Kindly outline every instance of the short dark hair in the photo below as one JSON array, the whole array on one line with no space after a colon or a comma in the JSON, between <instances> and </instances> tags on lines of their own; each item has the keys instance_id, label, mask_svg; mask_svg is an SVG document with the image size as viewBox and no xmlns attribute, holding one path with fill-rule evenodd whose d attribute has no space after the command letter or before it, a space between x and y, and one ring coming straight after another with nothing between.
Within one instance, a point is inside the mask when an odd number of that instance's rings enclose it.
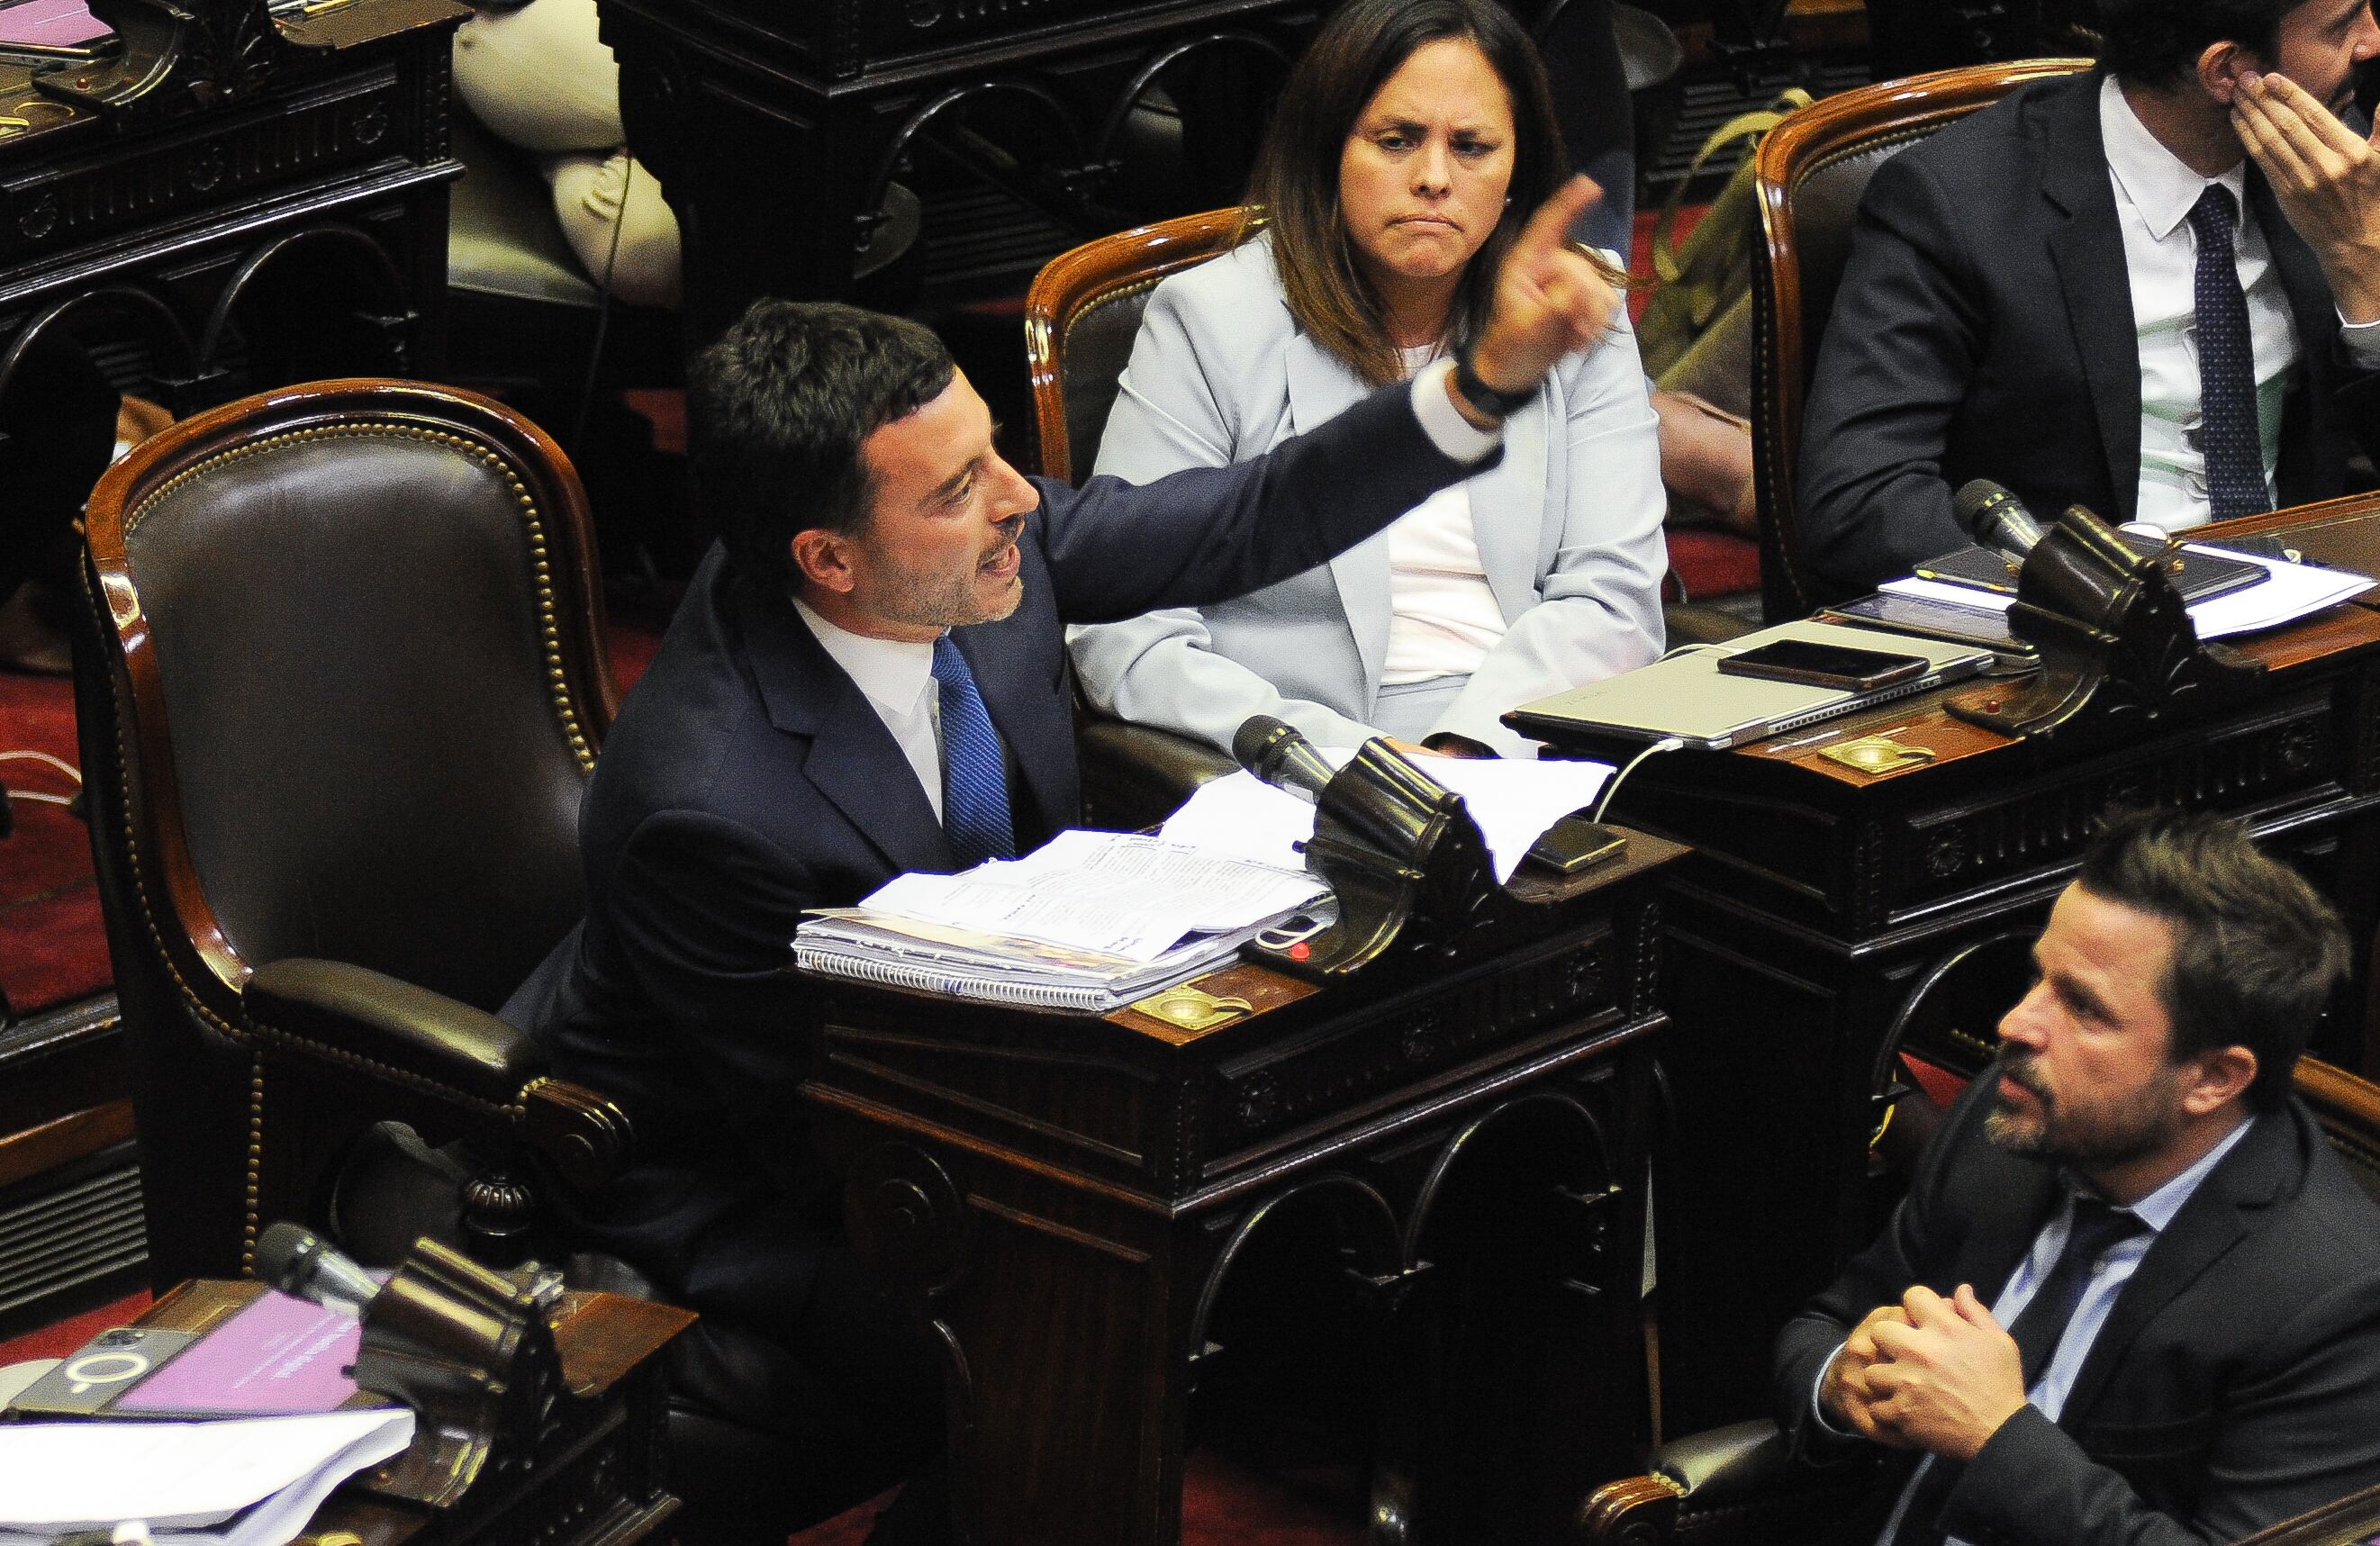
<instances>
[{"instance_id":1,"label":"short dark hair","mask_svg":"<svg viewBox=\"0 0 2380 1546\"><path fill-rule=\"evenodd\" d=\"M698 495L717 522L731 562L754 578L775 584L792 582L791 542L802 530L821 529L856 536L866 528L872 486L860 449L871 432L930 402L949 385L956 369L948 349L929 329L913 322L836 303L805 303L763 298L755 301L718 340L691 358L686 376L690 459Z\"/></svg>"},{"instance_id":2,"label":"short dark hair","mask_svg":"<svg viewBox=\"0 0 2380 1546\"><path fill-rule=\"evenodd\" d=\"M2119 78L2149 86L2170 86L2189 78L2200 55L2211 44L2228 41L2252 49L2270 63L2281 18L2306 0L2098 0L2098 29L2103 39L2099 62Z\"/></svg>"},{"instance_id":3,"label":"short dark hair","mask_svg":"<svg viewBox=\"0 0 2380 1546\"><path fill-rule=\"evenodd\" d=\"M1291 312L1317 344L1375 386L1402 373L1381 303L1355 263L1341 212L1339 170L1344 147L1366 104L1413 54L1427 43L1458 37L1476 44L1509 93L1516 130L1511 199L1497 227L1469 263L1454 303L1449 346L1459 348L1486 326L1497 269L1531 213L1563 183L1571 169L1541 57L1523 26L1500 0L1350 0L1327 19L1293 69L1257 155L1246 201L1252 213L1239 235L1244 241L1267 227Z\"/></svg>"},{"instance_id":4,"label":"short dark hair","mask_svg":"<svg viewBox=\"0 0 2380 1546\"><path fill-rule=\"evenodd\" d=\"M2335 910L2300 873L2260 852L2238 823L2211 813L2129 810L2110 814L2086 853L2077 883L2095 896L2167 919L2176 931L2170 970L2158 992L2172 1026L2169 1057L2173 1062L2236 1044L2255 1053L2259 1068L2249 1100L2258 1109L2277 1109L2289 1095L2293 1068L2350 964L2347 936Z\"/></svg>"}]
</instances>

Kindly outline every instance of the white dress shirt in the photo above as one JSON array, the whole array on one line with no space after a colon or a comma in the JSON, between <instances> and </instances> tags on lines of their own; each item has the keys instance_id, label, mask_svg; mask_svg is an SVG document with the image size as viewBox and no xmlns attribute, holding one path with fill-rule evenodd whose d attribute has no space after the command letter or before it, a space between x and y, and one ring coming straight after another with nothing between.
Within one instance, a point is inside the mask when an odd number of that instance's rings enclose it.
<instances>
[{"instance_id":1,"label":"white dress shirt","mask_svg":"<svg viewBox=\"0 0 2380 1546\"><path fill-rule=\"evenodd\" d=\"M2260 444L2268 494L2274 492L2284 401L2304 367L2289 306L2268 241L2247 198L2245 162L2215 178L2203 177L2180 160L2141 123L2113 76L2102 83L2099 105L2102 133L2126 257L2139 348L2143 413L2136 520L2171 530L2204 524L2211 517L2199 417L2200 382L2195 334L2196 235L2187 217L2210 182L2228 189L2238 213L2236 238L2238 274L2246 298L2259 408ZM2380 321L2344 328L2349 353L2362 365L2380 365Z\"/></svg>"},{"instance_id":2,"label":"white dress shirt","mask_svg":"<svg viewBox=\"0 0 2380 1546\"><path fill-rule=\"evenodd\" d=\"M942 818L943 788L939 725L940 687L931 675L933 648L931 643L880 639L852 633L828 621L796 596L794 606L820 645L862 691L915 772L938 821Z\"/></svg>"},{"instance_id":3,"label":"white dress shirt","mask_svg":"<svg viewBox=\"0 0 2380 1546\"><path fill-rule=\"evenodd\" d=\"M2117 1298L2157 1237L2215 1167L2243 1138L2256 1119L2252 1117L2237 1125L2206 1155L2128 1209L2146 1228L2109 1248L2095 1268L2048 1363L2026 1394L2029 1403L2055 1423ZM2074 1195L2070 1186L2066 1197L1988 1308L2001 1327L2011 1327L2058 1261L2071 1231ZM1879 1546L1889 1544L1912 1495L1936 1458L1928 1455L1912 1472L1878 1539ZM1827 1430L1840 1432L1816 1398L1834 1360L1829 1357L1812 1391L1813 1407ZM1966 1546L1952 1537L1944 1546Z\"/></svg>"},{"instance_id":4,"label":"white dress shirt","mask_svg":"<svg viewBox=\"0 0 2380 1546\"><path fill-rule=\"evenodd\" d=\"M933 647L930 643L886 639L854 633L831 623L796 595L793 604L821 647L862 691L913 769L938 821L943 817L942 762L939 724L940 691L931 673ZM1414 409L1428 440L1446 457L1465 464L1482 459L1501 442L1500 430L1481 431L1473 426L1449 398L1446 379L1454 367L1449 359L1424 367L1415 377L1411 390Z\"/></svg>"}]
</instances>

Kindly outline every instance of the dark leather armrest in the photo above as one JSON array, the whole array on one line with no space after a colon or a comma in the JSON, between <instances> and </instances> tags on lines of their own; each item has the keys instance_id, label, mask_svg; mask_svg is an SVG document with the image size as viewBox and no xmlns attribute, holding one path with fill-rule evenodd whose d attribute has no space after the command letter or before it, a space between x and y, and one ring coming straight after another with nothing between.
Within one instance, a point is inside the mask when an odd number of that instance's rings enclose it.
<instances>
[{"instance_id":1,"label":"dark leather armrest","mask_svg":"<svg viewBox=\"0 0 2380 1546\"><path fill-rule=\"evenodd\" d=\"M1230 756L1202 742L1172 732L1078 710L1077 742L1086 823L1102 829L1130 831L1155 825L1169 816L1200 785L1237 770Z\"/></svg>"},{"instance_id":2,"label":"dark leather armrest","mask_svg":"<svg viewBox=\"0 0 2380 1546\"><path fill-rule=\"evenodd\" d=\"M491 1015L429 990L359 966L322 959L288 958L259 968L243 989L244 1014L253 1028L278 1044L350 1067L502 1108L516 1103L525 1086L546 1072L546 1057L530 1036Z\"/></svg>"}]
</instances>

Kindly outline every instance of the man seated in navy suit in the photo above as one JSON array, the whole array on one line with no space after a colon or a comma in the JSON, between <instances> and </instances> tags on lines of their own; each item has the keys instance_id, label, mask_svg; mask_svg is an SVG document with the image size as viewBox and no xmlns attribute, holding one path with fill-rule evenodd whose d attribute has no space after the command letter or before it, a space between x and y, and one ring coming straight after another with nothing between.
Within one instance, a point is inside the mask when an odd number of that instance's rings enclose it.
<instances>
[{"instance_id":1,"label":"man seated in navy suit","mask_svg":"<svg viewBox=\"0 0 2380 1546\"><path fill-rule=\"evenodd\" d=\"M1949 1114L1886 1233L1779 1336L1775 1398L1798 1454L1824 1463L1885 1446L1900 1459L1858 1539L1896 1546L1959 1540L1996 1546L2162 1546L2231 1540L2380 1481L2380 1211L2346 1172L2291 1086L2292 1067L2349 964L2347 940L2333 911L2299 875L2258 853L2239 828L2214 815L2140 811L2113 819L2060 898L2034 950L2038 981L2001 1023L2000 1054Z\"/></svg>"},{"instance_id":2,"label":"man seated in navy suit","mask_svg":"<svg viewBox=\"0 0 2380 1546\"><path fill-rule=\"evenodd\" d=\"M929 331L849 307L761 300L689 368L689 418L697 487L723 532L605 743L581 812L587 917L506 1008L552 1049L556 1072L614 1096L635 1123L635 1167L602 1195L565 1198L589 1240L625 1258L707 1321L758 1334L770 1364L722 1371L770 1394L763 1416L787 1437L796 1473L772 1478L812 1515L860 1499L917 1462L940 1427L940 1369L861 1284L840 1230L839 1186L808 1146L796 1091L810 1048L804 985L789 974L791 938L806 908L851 904L902 870L948 870L1030 848L1079 818L1065 626L1227 598L1325 561L1495 455L1500 420L1562 355L1600 339L1619 298L1561 238L1596 190L1582 178L1541 208L1500 274L1491 320L1471 353L1390 388L1268 458L1134 486L1097 478L1083 489L1022 476L997 454L987 408ZM938 1539L937 1508L915 1503L879 1526L879 1539Z\"/></svg>"},{"instance_id":3,"label":"man seated in navy suit","mask_svg":"<svg viewBox=\"0 0 2380 1546\"><path fill-rule=\"evenodd\" d=\"M1883 163L1869 184L1810 386L1799 468L1797 547L1828 589L1864 590L1968 541L1951 515L1951 491L1976 476L2009 486L2045 523L2077 501L2115 523L2141 521L2169 530L2348 493L2351 457L2380 445L2380 149L2344 124L2358 71L2380 54L2380 30L2367 0L2100 0L2101 69L2030 85Z\"/></svg>"}]
</instances>

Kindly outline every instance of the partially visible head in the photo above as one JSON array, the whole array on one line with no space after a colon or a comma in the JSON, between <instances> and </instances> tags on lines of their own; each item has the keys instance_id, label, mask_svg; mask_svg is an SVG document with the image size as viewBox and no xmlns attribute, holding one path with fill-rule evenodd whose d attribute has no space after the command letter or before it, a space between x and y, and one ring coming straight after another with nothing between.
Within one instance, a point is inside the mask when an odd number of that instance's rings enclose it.
<instances>
[{"instance_id":1,"label":"partially visible head","mask_svg":"<svg viewBox=\"0 0 2380 1546\"><path fill-rule=\"evenodd\" d=\"M2079 877L2060 897L2034 952L2041 980L2002 1022L2000 1108L1990 1120L1992 1136L2006 1146L2091 1168L2150 1160L2192 1124L2228 1126L2233 1110L2275 1109L2288 1099L2294 1066L2349 965L2346 936L2334 911L2301 875L2259 852L2238 825L2210 813L2133 811L2112 816L2087 852Z\"/></svg>"},{"instance_id":2,"label":"partially visible head","mask_svg":"<svg viewBox=\"0 0 2380 1546\"><path fill-rule=\"evenodd\" d=\"M994 451L990 413L934 334L917 323L843 305L762 299L688 366L690 449L699 495L717 516L732 562L767 587L796 592L833 621L856 632L893 638L929 638L941 628L1005 617L1022 594L1015 539L1038 493Z\"/></svg>"},{"instance_id":3,"label":"partially visible head","mask_svg":"<svg viewBox=\"0 0 2380 1546\"><path fill-rule=\"evenodd\" d=\"M1327 19L1291 75L1252 173L1248 200L1269 227L1292 311L1322 347L1376 384L1398 371L1380 287L1402 273L1462 272L1448 324L1450 343L1460 344L1485 324L1495 271L1528 217L1568 177L1569 165L1541 59L1524 28L1500 0L1349 0ZM1394 230L1397 216L1425 203L1455 217L1459 230Z\"/></svg>"},{"instance_id":4,"label":"partially visible head","mask_svg":"<svg viewBox=\"0 0 2380 1546\"><path fill-rule=\"evenodd\" d=\"M2380 53L2380 24L2375 24L2369 0L2100 0L2101 63L2119 78L2137 85L2168 91L2197 81L2226 108L2237 76L2249 69L2284 75L2337 112L2351 97L2355 67Z\"/></svg>"}]
</instances>

